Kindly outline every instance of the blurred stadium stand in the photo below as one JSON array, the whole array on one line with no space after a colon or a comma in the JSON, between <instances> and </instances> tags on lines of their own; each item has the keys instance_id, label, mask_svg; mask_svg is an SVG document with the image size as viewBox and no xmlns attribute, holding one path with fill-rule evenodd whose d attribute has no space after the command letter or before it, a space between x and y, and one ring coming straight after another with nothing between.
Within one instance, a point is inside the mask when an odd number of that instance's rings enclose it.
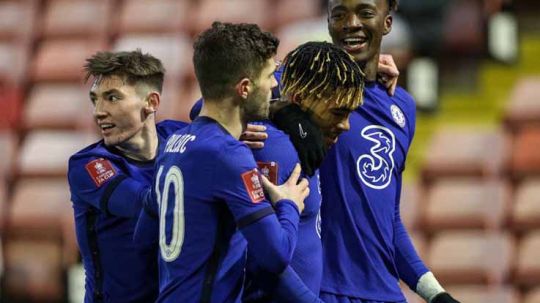
<instances>
[{"instance_id":1,"label":"blurred stadium stand","mask_svg":"<svg viewBox=\"0 0 540 303\"><path fill-rule=\"evenodd\" d=\"M462 302L481 303L540 303L540 102L537 97L540 86L540 66L538 59L540 44L540 3L534 0L403 0L396 16L392 33L385 39L384 50L394 55L401 72L400 84L413 83L409 88L418 101L419 111L415 139L409 155L401 204L402 217L420 254L448 289ZM278 55L280 59L299 44L309 40L328 40L325 0L0 0L0 218L0 302L80 302L81 274L66 176L67 160L71 154L97 139L82 68L85 58L99 50L131 50L139 47L163 60L167 73L158 118L188 120L189 109L200 96L191 61L193 38L214 21L254 22L278 35L282 41ZM406 286L402 286L410 303L424 302ZM520 35L514 32L516 19Z\"/></svg>"}]
</instances>

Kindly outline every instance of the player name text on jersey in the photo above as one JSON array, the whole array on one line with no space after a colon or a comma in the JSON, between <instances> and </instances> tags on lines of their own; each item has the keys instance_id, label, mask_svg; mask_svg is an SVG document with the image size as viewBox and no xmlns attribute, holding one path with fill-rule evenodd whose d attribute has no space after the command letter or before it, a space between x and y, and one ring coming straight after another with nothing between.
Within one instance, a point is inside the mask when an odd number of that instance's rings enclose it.
<instances>
[{"instance_id":1,"label":"player name text on jersey","mask_svg":"<svg viewBox=\"0 0 540 303\"><path fill-rule=\"evenodd\" d=\"M195 140L196 136L189 134L184 134L182 135L172 135L167 142L165 149L165 152L176 152L183 153L186 149L186 145L187 143Z\"/></svg>"}]
</instances>

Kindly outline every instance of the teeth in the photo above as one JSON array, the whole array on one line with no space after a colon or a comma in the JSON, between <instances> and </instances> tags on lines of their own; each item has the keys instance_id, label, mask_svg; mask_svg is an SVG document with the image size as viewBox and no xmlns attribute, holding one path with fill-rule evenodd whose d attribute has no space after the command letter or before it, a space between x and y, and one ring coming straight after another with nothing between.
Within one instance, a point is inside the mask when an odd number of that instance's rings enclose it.
<instances>
[{"instance_id":1,"label":"teeth","mask_svg":"<svg viewBox=\"0 0 540 303\"><path fill-rule=\"evenodd\" d=\"M111 124L102 124L100 125L101 129L106 129L111 128L115 125Z\"/></svg>"},{"instance_id":2,"label":"teeth","mask_svg":"<svg viewBox=\"0 0 540 303\"><path fill-rule=\"evenodd\" d=\"M344 40L345 43L350 45L355 44L359 44L364 42L366 40L362 38L347 38L345 39Z\"/></svg>"}]
</instances>

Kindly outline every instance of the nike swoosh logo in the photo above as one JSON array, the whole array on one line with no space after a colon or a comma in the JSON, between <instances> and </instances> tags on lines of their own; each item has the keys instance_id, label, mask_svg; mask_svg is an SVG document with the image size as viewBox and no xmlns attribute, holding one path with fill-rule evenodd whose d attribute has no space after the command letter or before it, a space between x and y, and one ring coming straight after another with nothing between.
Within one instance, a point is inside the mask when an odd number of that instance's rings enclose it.
<instances>
[{"instance_id":1,"label":"nike swoosh logo","mask_svg":"<svg viewBox=\"0 0 540 303\"><path fill-rule=\"evenodd\" d=\"M301 124L299 122L298 126L299 124L299 133L301 138L304 139L307 137L308 133L304 131Z\"/></svg>"}]
</instances>

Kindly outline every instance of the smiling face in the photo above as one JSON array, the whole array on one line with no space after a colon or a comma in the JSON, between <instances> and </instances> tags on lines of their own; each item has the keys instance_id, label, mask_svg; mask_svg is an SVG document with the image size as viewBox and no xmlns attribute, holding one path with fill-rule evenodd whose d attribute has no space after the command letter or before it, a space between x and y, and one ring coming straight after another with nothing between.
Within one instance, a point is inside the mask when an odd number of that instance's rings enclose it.
<instances>
[{"instance_id":1,"label":"smiling face","mask_svg":"<svg viewBox=\"0 0 540 303\"><path fill-rule=\"evenodd\" d=\"M327 148L336 143L340 134L350 129L349 119L350 115L357 106L346 105L331 99L326 101L315 99L314 97L305 99L300 102L301 106L309 112L313 121L322 131L325 139L325 144Z\"/></svg>"},{"instance_id":2,"label":"smiling face","mask_svg":"<svg viewBox=\"0 0 540 303\"><path fill-rule=\"evenodd\" d=\"M354 57L356 62L361 63L365 63L375 58L379 53L383 35L385 35L390 32L392 23L392 18L389 14L389 5L387 0L330 0L328 6L328 28L334 44L342 48Z\"/></svg>"},{"instance_id":3,"label":"smiling face","mask_svg":"<svg viewBox=\"0 0 540 303\"><path fill-rule=\"evenodd\" d=\"M114 75L96 79L94 82L90 91L90 98L94 106L94 111L93 115L106 145L111 146L122 145L138 139L141 134L143 128L147 122L148 114L144 111L148 111L148 104L144 93L145 89L136 85L130 85L121 77Z\"/></svg>"}]
</instances>

